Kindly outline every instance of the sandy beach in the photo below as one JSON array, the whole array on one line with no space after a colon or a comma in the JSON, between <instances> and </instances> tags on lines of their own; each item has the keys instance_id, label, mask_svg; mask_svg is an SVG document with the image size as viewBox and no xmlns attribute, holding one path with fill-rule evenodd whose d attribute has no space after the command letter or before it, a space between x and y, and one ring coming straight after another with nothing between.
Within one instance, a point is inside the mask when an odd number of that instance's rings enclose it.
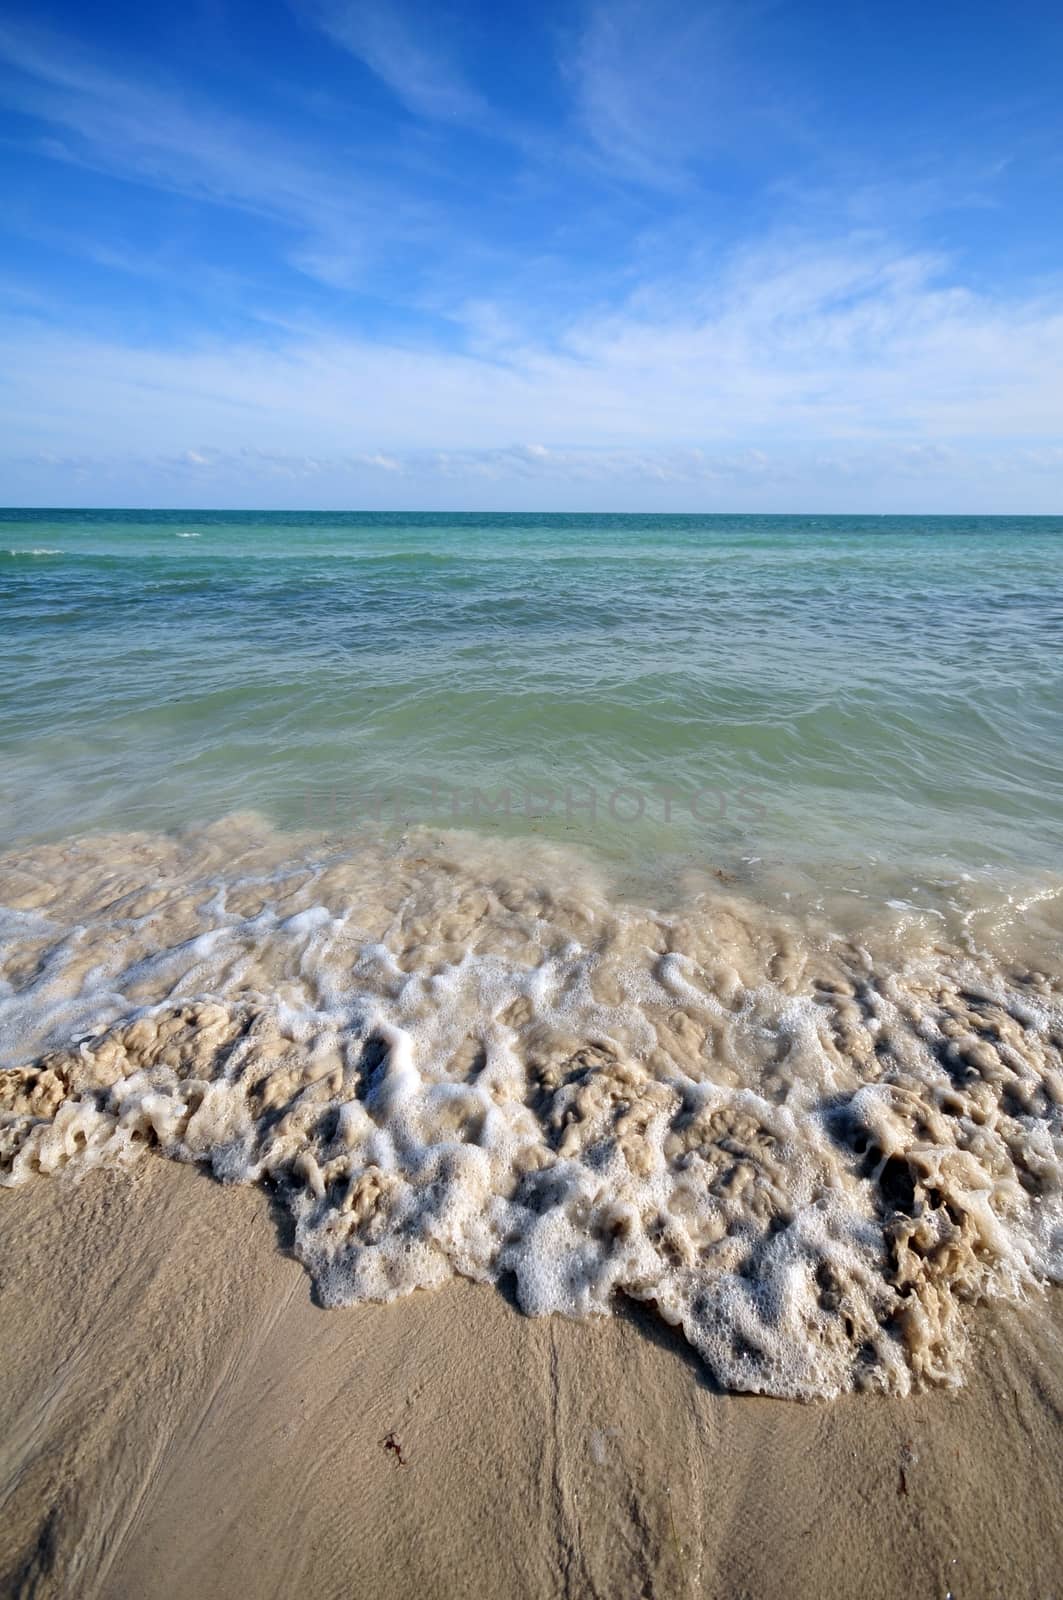
<instances>
[{"instance_id":1,"label":"sandy beach","mask_svg":"<svg viewBox=\"0 0 1063 1600\"><path fill-rule=\"evenodd\" d=\"M460 1281L388 1306L321 1310L306 1271L288 1254L288 1225L261 1191L221 1186L197 1170L149 1157L134 1170L36 1182L0 1197L0 1315L7 1381L0 1479L0 1568L4 1594L39 1597L274 1596L547 1595L769 1597L1048 1597L1060 1592L1062 1459L1055 1444L1063 1403L1062 1300L1056 1290L1021 1307L983 1308L975 1317L967 1385L898 1399L865 1395L807 1404L717 1393L681 1339L640 1307L610 1319L526 1318L493 1289Z\"/></svg>"},{"instance_id":2,"label":"sandy beach","mask_svg":"<svg viewBox=\"0 0 1063 1600\"><path fill-rule=\"evenodd\" d=\"M0 1600L1063 1600L1063 448L1062 5L855 8L832 1L580 0L541 5L415 0L211 0L186 7L17 0L0 18L0 1050Z\"/></svg>"}]
</instances>

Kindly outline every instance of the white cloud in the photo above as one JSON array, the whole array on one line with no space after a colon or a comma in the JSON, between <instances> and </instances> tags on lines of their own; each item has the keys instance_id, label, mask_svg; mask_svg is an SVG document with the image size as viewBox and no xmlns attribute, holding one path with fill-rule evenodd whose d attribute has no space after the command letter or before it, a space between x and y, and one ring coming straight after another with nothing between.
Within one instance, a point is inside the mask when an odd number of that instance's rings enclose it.
<instances>
[{"instance_id":1,"label":"white cloud","mask_svg":"<svg viewBox=\"0 0 1063 1600\"><path fill-rule=\"evenodd\" d=\"M777 84L768 93L768 71L762 56L752 72L742 40L742 11L725 0L706 0L694 7L679 0L589 0L582 27L564 54L562 65L571 84L578 116L587 135L613 170L662 189L681 186L689 175L688 169L725 148L734 149L747 142L754 124L783 116L783 100Z\"/></svg>"},{"instance_id":2,"label":"white cloud","mask_svg":"<svg viewBox=\"0 0 1063 1600\"><path fill-rule=\"evenodd\" d=\"M634 482L666 492L723 485L742 503L760 503L771 494L816 505L832 484L883 508L919 488L969 507L976 482L1023 506L1063 496L1063 303L1057 298L987 298L946 277L944 264L859 237L818 248L792 240L736 259L713 280L646 286L621 312L574 320L558 343L548 345L501 313L502 344L494 351L480 321L476 353L303 332L276 346L216 342L183 349L145 348L79 338L18 319L0 327L0 415L10 455L25 459L41 449L149 472L151 463L175 457L233 494L269 470L302 482L310 460L319 485L391 484L399 504L411 484L487 484L527 505L549 484L591 486L607 501L611 486Z\"/></svg>"},{"instance_id":3,"label":"white cloud","mask_svg":"<svg viewBox=\"0 0 1063 1600\"><path fill-rule=\"evenodd\" d=\"M129 181L247 213L283 227L290 235L288 257L299 269L326 282L351 284L368 256L386 242L423 238L433 209L388 185L385 201L381 180L331 156L279 136L271 127L224 111L200 99L103 67L69 39L0 23L0 58L20 74L4 89L8 104L63 132L63 137L40 140L37 149L57 160L89 167Z\"/></svg>"},{"instance_id":4,"label":"white cloud","mask_svg":"<svg viewBox=\"0 0 1063 1600\"><path fill-rule=\"evenodd\" d=\"M1063 501L1063 462L1032 464L1026 452L880 446L839 455L815 450L661 451L556 449L531 444L496 449L412 452L400 458L364 453L310 456L247 447L235 452L210 448L153 458L64 458L40 456L3 463L6 482L21 485L24 503L382 509L698 511L945 511L1033 513L1056 510Z\"/></svg>"},{"instance_id":5,"label":"white cloud","mask_svg":"<svg viewBox=\"0 0 1063 1600\"><path fill-rule=\"evenodd\" d=\"M398 3L378 4L368 0L321 0L301 8L331 39L359 59L417 116L447 121L470 122L481 120L487 108L481 98L465 81L458 67L448 60L440 41L445 29L437 9L418 20L404 15Z\"/></svg>"}]
</instances>

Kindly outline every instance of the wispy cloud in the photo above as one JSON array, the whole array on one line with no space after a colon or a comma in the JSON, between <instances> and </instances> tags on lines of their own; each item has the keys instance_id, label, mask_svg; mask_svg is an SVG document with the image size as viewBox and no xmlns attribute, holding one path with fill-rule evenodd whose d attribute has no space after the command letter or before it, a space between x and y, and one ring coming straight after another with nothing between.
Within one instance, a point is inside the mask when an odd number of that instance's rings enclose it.
<instances>
[{"instance_id":1,"label":"wispy cloud","mask_svg":"<svg viewBox=\"0 0 1063 1600\"><path fill-rule=\"evenodd\" d=\"M766 70L751 72L742 52L742 13L725 0L690 6L679 0L590 0L582 26L570 41L562 62L573 91L578 120L610 168L644 183L672 189L688 180L691 168L748 139L751 125L757 117L780 115L778 93L769 101Z\"/></svg>"},{"instance_id":2,"label":"wispy cloud","mask_svg":"<svg viewBox=\"0 0 1063 1600\"><path fill-rule=\"evenodd\" d=\"M1039 492L1063 480L1063 458L1058 457L1058 417L1063 414L1063 305L1058 298L990 299L948 279L943 263L858 237L815 248L794 239L735 259L712 283L663 284L613 314L576 319L558 344L546 345L505 321L503 346L493 353L485 338L477 354L320 334L293 335L278 348L215 342L186 350L135 349L11 325L0 331L0 365L9 376L0 396L0 411L10 451L24 458L42 445L43 417L78 456L103 457L116 435L125 441L131 461L195 451L220 481L239 459L314 460L350 484L352 471L452 483L486 481L505 489L527 479L595 485L600 491L626 481L679 485L865 482L875 476L962 487L978 463L1010 461L1015 475L1036 463Z\"/></svg>"},{"instance_id":3,"label":"wispy cloud","mask_svg":"<svg viewBox=\"0 0 1063 1600\"><path fill-rule=\"evenodd\" d=\"M407 194L384 200L381 188L370 176L281 137L269 126L218 109L207 101L99 64L69 40L22 27L0 24L0 59L18 73L6 86L7 102L45 123L59 134L38 143L40 153L155 188L251 214L289 230L289 259L301 269L330 283L355 281L362 261L379 250L382 239L423 237L432 209Z\"/></svg>"},{"instance_id":4,"label":"wispy cloud","mask_svg":"<svg viewBox=\"0 0 1063 1600\"><path fill-rule=\"evenodd\" d=\"M1063 293L1052 283L1023 288L1010 258L994 273L961 232L948 252L947 205L984 203L997 169L955 143L951 161L914 162L907 190L876 146L835 164L784 132L799 124L762 25L775 0L588 0L521 28L529 54L515 62L486 7L461 26L413 0L291 0L272 17L283 36L237 73L185 53L106 54L24 22L0 22L0 95L14 110L8 140L27 160L22 196L6 217L12 256L0 288L0 413L9 497L65 471L84 485L155 481L204 500L254 492L255 474L316 496L476 494L532 499L548 490L616 500L732 492L761 504L774 493L816 503L818 485L862 486L876 503L914 483L954 497L976 480L1063 495ZM755 160L757 138L770 159L744 189L727 161ZM276 64L288 50L305 68L278 89ZM1040 215L1028 257L1044 248Z\"/></svg>"},{"instance_id":5,"label":"wispy cloud","mask_svg":"<svg viewBox=\"0 0 1063 1600\"><path fill-rule=\"evenodd\" d=\"M444 30L437 10L427 19L406 14L396 0L383 4L368 0L311 0L297 9L320 27L332 40L364 63L397 97L406 108L418 116L446 121L479 122L487 112L484 100L466 81L462 72L439 43Z\"/></svg>"}]
</instances>

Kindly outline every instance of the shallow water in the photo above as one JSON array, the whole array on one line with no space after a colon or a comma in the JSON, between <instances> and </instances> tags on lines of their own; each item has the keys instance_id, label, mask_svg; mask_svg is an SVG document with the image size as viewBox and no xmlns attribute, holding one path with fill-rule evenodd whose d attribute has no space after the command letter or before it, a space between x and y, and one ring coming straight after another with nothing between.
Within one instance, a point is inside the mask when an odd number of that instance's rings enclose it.
<instances>
[{"instance_id":1,"label":"shallow water","mask_svg":"<svg viewBox=\"0 0 1063 1600\"><path fill-rule=\"evenodd\" d=\"M916 869L1053 868L1063 862L1063 587L1063 519L746 518L334 516L17 512L0 520L0 594L7 668L0 708L0 821L8 838L121 826L165 828L250 807L282 825L342 826L400 811L431 827L459 822L580 842L629 863L712 859L728 867L749 856L852 872L872 864L905 881Z\"/></svg>"},{"instance_id":2,"label":"shallow water","mask_svg":"<svg viewBox=\"0 0 1063 1600\"><path fill-rule=\"evenodd\" d=\"M393 1298L450 1277L510 1278L528 1312L605 1313L620 1293L656 1303L728 1386L805 1397L960 1378L968 1304L994 1294L1020 1295L1063 1274L1063 815L1056 561L1063 521L745 519L73 517L18 513L3 528L0 579L11 666L0 711L8 850L0 862L0 1157L4 1183L163 1153L208 1164L223 1181L268 1183L294 1214L297 1248L327 1303Z\"/></svg>"}]
</instances>

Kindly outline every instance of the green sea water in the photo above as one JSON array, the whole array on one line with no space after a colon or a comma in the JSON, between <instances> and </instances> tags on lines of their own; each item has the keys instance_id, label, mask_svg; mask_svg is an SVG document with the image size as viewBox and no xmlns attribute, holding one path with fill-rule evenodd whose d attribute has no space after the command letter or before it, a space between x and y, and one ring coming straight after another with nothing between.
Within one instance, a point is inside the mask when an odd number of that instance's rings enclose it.
<instances>
[{"instance_id":1,"label":"green sea water","mask_svg":"<svg viewBox=\"0 0 1063 1600\"><path fill-rule=\"evenodd\" d=\"M1058 869L1063 863L1063 518L348 514L6 511L0 514L0 829L5 843L113 828L170 829L250 809L285 827L353 827L369 819L545 834L651 869L656 861L795 862L814 870L919 872Z\"/></svg>"},{"instance_id":2,"label":"green sea water","mask_svg":"<svg viewBox=\"0 0 1063 1600\"><path fill-rule=\"evenodd\" d=\"M807 1399L959 1380L970 1304L1063 1281L1063 592L1063 519L6 513L0 531L0 1188L161 1155L201 1165L226 1183L264 1183L290 1220L287 1239L328 1307L392 1299L463 1276L503 1284L529 1314L604 1315L622 1295L658 1309L725 1387Z\"/></svg>"}]
</instances>

